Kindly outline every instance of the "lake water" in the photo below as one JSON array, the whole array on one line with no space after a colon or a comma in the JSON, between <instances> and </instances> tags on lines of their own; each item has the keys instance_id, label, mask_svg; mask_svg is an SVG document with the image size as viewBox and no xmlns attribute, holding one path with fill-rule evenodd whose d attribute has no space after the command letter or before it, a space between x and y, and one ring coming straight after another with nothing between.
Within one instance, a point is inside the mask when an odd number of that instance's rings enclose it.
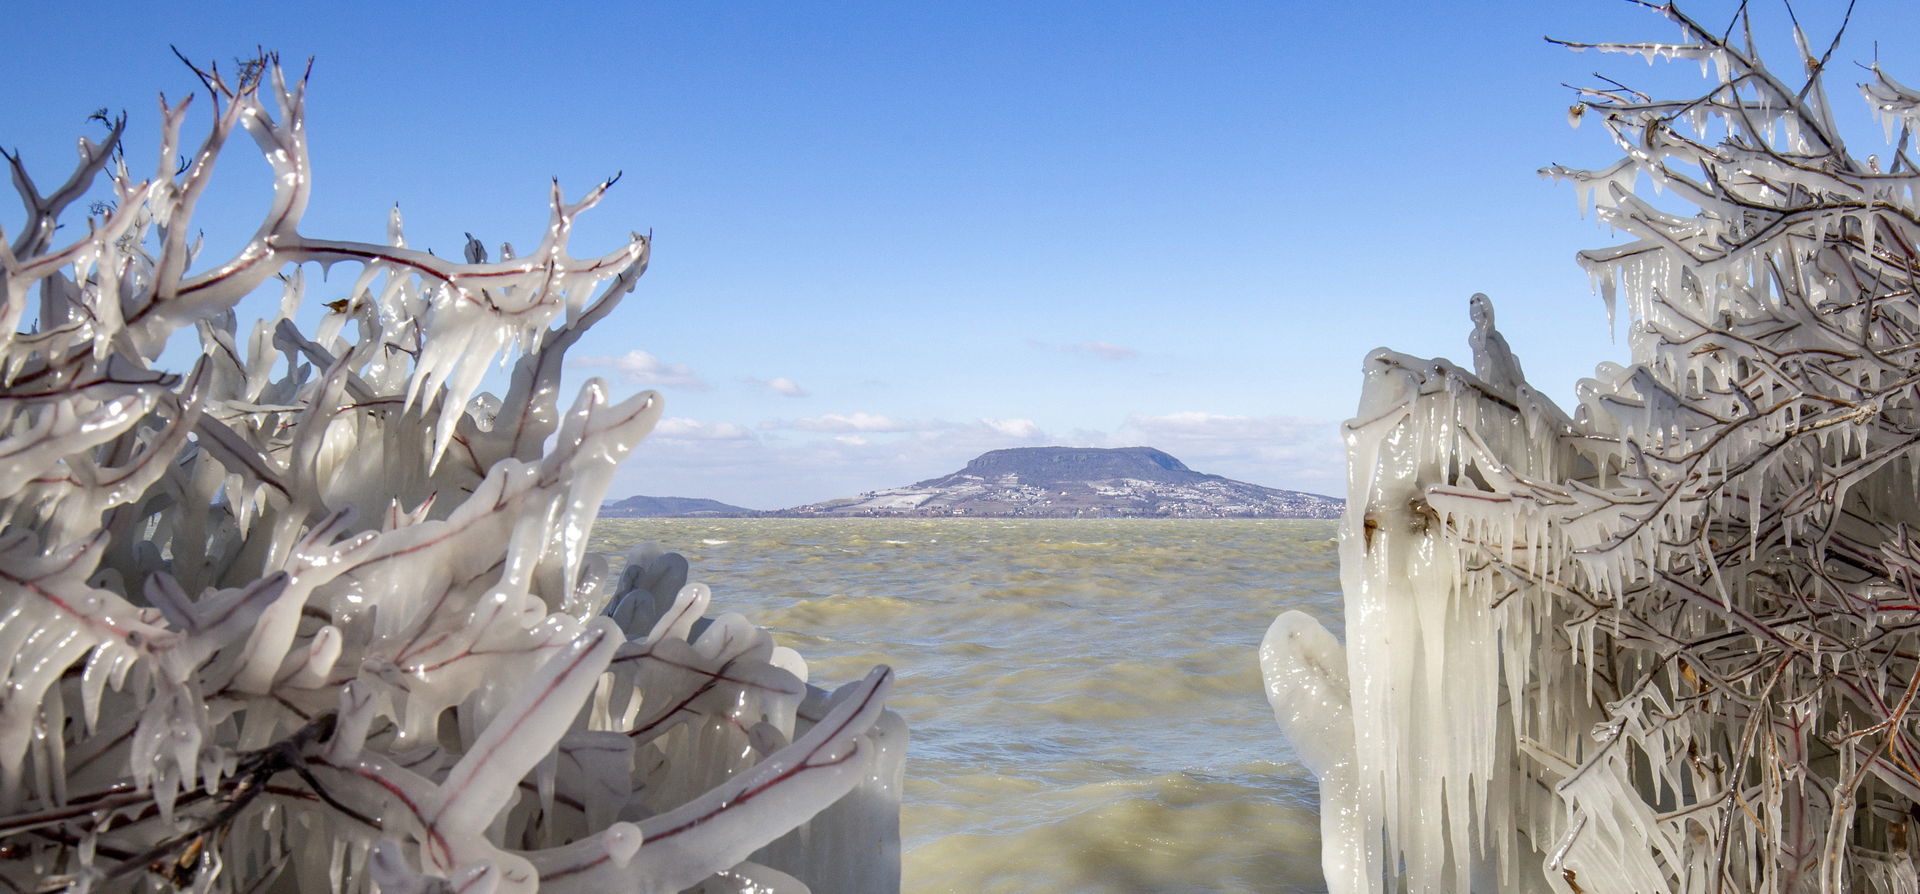
<instances>
[{"instance_id":1,"label":"lake water","mask_svg":"<svg viewBox=\"0 0 1920 894\"><path fill-rule=\"evenodd\" d=\"M614 554L649 540L686 555L694 579L712 586L714 611L740 611L807 658L814 683L831 688L885 662L900 674L890 703L912 729L902 823L905 888L911 892L1324 892L1319 876L1317 785L1278 735L1256 665L1258 640L1280 610L1300 608L1341 633L1334 521L1273 520L724 519L602 519L595 525L596 549Z\"/></svg>"}]
</instances>

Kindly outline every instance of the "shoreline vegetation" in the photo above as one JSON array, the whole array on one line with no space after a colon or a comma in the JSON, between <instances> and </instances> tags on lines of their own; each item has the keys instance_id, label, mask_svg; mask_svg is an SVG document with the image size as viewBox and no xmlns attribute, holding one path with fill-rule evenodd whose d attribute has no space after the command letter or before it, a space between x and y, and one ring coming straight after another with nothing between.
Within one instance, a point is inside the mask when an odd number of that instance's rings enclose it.
<instances>
[{"instance_id":1,"label":"shoreline vegetation","mask_svg":"<svg viewBox=\"0 0 1920 894\"><path fill-rule=\"evenodd\" d=\"M545 236L522 254L469 237L460 261L409 246L397 207L381 243L317 238L301 230L312 187L303 72L266 53L230 70L192 68L206 91L162 107L157 174L138 180L120 144L125 118L106 119L61 185L43 194L18 153L3 153L27 213L0 265L0 574L0 889L48 894L145 890L650 894L688 890L887 894L900 888L898 819L907 730L887 704L895 673L874 664L822 689L802 656L690 579L683 557L631 549L617 575L586 541L614 470L661 418L656 392L617 398L600 378L562 395L566 353L633 290L650 260L651 239L636 233L601 257L572 255L573 224L614 186L611 178L571 201L555 181ZM251 146L272 172L259 229L228 260L200 256L193 214L221 156L231 170ZM197 150L181 141L189 103L212 114ZM494 360L511 370L504 396L479 391ZM243 321L236 308L260 291L268 314Z\"/></svg>"},{"instance_id":2,"label":"shoreline vegetation","mask_svg":"<svg viewBox=\"0 0 1920 894\"><path fill-rule=\"evenodd\" d=\"M1632 362L1601 365L1564 410L1529 385L1485 295L1469 299L1471 367L1375 350L1347 437L1351 501L1202 474L1154 447L996 449L937 479L764 513L691 498L604 499L618 465L662 420L658 393L620 397L600 378L561 392L567 352L636 288L653 244L637 232L600 257L574 257L569 235L620 175L569 199L556 180L542 240L524 253L469 236L458 260L409 245L397 206L380 242L332 240L301 231L312 190L303 73L269 54L194 71L211 120L198 147L181 141L189 103L161 101L157 173L139 180L121 144L126 120L105 115L62 184L47 192L6 152L26 217L0 255L0 829L0 889L47 894L132 891L897 894L904 879L961 890L1197 890L1205 866L1224 889L1547 893L1920 891L1920 184L1920 94L1872 66L1861 91L1886 128L1885 157L1845 149L1823 84L1837 47L1794 30L1802 72L1782 77L1761 63L1752 37L1640 0L1681 29L1680 43L1556 44L1698 65L1707 87L1666 101L1610 79L1577 91L1570 121L1601 127L1624 156L1604 170L1544 169L1630 242L1578 256L1610 307L1623 300ZM230 257L203 257L193 214L223 153L270 168L259 227ZM953 819L953 835L902 839L902 816ZM495 359L508 371L502 395L480 390ZM684 552L640 539L673 527ZM649 501L683 514L633 518Z\"/></svg>"},{"instance_id":3,"label":"shoreline vegetation","mask_svg":"<svg viewBox=\"0 0 1920 894\"><path fill-rule=\"evenodd\" d=\"M1920 121L1920 92L1837 53L1844 30L1810 39L1787 6L1790 67L1769 69L1753 36L1761 4L1741 4L1730 20L1697 21L1670 4L1642 3L1679 29L1678 41L1555 45L1671 62L1705 81L1658 96L1636 90L1632 72L1576 88L1569 121L1601 130L1620 157L1599 170L1548 167L1541 174L1573 185L1583 210L1632 241L1577 254L1600 295L1627 315L1628 364L1601 363L1564 410L1529 384L1485 294L1469 299L1471 368L1379 349L1367 357L1360 406L1346 430L1352 486L1338 544L1346 641L1297 610L1275 619L1259 651L1275 719L1321 783L1322 865L1332 894L1510 892L1913 892L1920 886L1920 516L1920 171L1908 150ZM1882 127L1845 147L1828 83L1864 98Z\"/></svg>"}]
</instances>

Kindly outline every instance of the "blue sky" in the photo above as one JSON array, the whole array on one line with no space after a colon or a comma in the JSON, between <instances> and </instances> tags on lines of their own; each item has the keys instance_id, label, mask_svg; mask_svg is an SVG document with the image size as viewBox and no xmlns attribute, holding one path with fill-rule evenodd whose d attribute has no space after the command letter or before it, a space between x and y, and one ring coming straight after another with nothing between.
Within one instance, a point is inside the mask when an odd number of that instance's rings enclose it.
<instances>
[{"instance_id":1,"label":"blue sky","mask_svg":"<svg viewBox=\"0 0 1920 894\"><path fill-rule=\"evenodd\" d=\"M1674 27L1622 1L1383 3L559 3L542 12L523 4L89 4L15 3L0 60L0 145L19 150L42 181L59 178L94 108L128 111L130 158L151 158L157 91L177 98L198 86L167 45L203 62L275 48L289 61L315 56L308 117L317 184L303 230L313 236L378 241L397 201L413 244L456 255L468 230L489 242L536 243L552 176L573 196L619 170L625 177L576 231L576 254L610 251L632 229L655 234L654 265L622 309L579 347L574 380L603 375L622 393L653 386L666 394L668 419L617 475L612 494L705 496L765 509L942 475L985 449L1046 444L1155 445L1199 468L1266 485L1337 494L1345 487L1338 427L1358 399L1360 360L1374 347L1464 358L1468 295L1490 293L1506 334L1536 385L1563 399L1597 361L1625 359L1571 254L1615 238L1577 215L1571 188L1535 176L1549 162L1598 167L1616 157L1600 129L1567 127L1568 82L1600 69L1638 86L1693 85L1693 71L1553 48L1542 35L1599 40L1673 39ZM250 232L264 203L263 165L250 159L228 167L202 219L213 255ZM1863 0L1840 60L1882 62L1920 80L1891 41L1920 25L1913 3ZM1839 3L1801 3L1801 19L1822 36L1838 22ZM1731 3L1694 3L1698 18L1724 22ZM1864 103L1843 93L1837 103L1865 125Z\"/></svg>"}]
</instances>

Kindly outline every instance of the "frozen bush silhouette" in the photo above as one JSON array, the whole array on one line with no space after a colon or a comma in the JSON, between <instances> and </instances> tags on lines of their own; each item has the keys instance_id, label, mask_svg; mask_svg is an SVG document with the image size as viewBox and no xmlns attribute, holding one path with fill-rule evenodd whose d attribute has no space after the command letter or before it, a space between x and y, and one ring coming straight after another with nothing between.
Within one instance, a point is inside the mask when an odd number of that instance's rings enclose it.
<instances>
[{"instance_id":1,"label":"frozen bush silhouette","mask_svg":"<svg viewBox=\"0 0 1920 894\"><path fill-rule=\"evenodd\" d=\"M1861 159L1843 145L1823 85L1834 49L1811 44L1795 25L1804 72L1788 80L1760 62L1743 9L1729 34L1706 27L1670 6L1655 7L1682 30L1678 43L1567 45L1697 63L1710 83L1701 95L1663 101L1615 83L1583 91L1572 117L1605 129L1625 156L1606 170L1547 169L1632 242L1579 255L1609 305L1625 297L1631 365L1601 365L1568 415L1527 385L1482 300L1473 302L1475 371L1383 351L1368 357L1360 412L1349 425L1350 491L1341 544L1348 641L1344 650L1307 618L1282 617L1262 648L1275 713L1322 775L1326 873L1333 891L1911 891L1920 769L1914 702L1920 684L1920 438L1920 175L1906 149L1920 118L1920 96L1874 67L1862 92L1885 123L1890 147Z\"/></svg>"},{"instance_id":2,"label":"frozen bush silhouette","mask_svg":"<svg viewBox=\"0 0 1920 894\"><path fill-rule=\"evenodd\" d=\"M99 142L82 141L78 168L57 189L41 192L18 155L8 156L27 215L0 260L0 624L0 881L15 891L543 891L884 891L898 888L898 787L906 732L882 703L892 675L884 667L831 696L807 684L805 662L736 614L704 619L710 596L674 554L638 553L616 580L586 541L613 468L656 423L661 403L652 392L616 401L593 379L562 410L559 389L564 352L633 289L649 258L644 236L595 259L569 254L569 229L611 183L568 203L555 185L546 238L529 252L494 259L471 237L461 263L408 247L396 209L384 245L310 238L299 230L312 182L303 124L304 84L267 56L230 77L199 69L214 121L180 167L186 102L163 108L158 174L138 181L120 154L121 121ZM273 168L271 208L239 253L217 264L197 260L191 216L219 157L242 130ZM296 324L312 263L348 284L309 333ZM262 287L280 290L278 315L243 330L233 308ZM158 368L163 351L182 330L198 335L200 356L183 374ZM104 174L112 193L77 226L59 222ZM506 395L476 394L486 365L505 355L513 364Z\"/></svg>"}]
</instances>

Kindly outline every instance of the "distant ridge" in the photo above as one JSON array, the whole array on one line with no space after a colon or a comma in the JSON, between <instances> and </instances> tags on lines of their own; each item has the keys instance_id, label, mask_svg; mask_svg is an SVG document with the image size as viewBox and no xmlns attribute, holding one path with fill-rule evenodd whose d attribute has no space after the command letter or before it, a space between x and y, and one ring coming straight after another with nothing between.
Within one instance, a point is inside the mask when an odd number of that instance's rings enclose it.
<instances>
[{"instance_id":1,"label":"distant ridge","mask_svg":"<svg viewBox=\"0 0 1920 894\"><path fill-rule=\"evenodd\" d=\"M1314 494L1270 488L1194 471L1172 455L1150 447L1104 448L1030 447L996 450L980 455L959 471L910 485L767 513L787 517L938 516L1069 518L1073 517L1260 518L1337 518L1344 508L1343 500Z\"/></svg>"},{"instance_id":2,"label":"distant ridge","mask_svg":"<svg viewBox=\"0 0 1920 894\"><path fill-rule=\"evenodd\" d=\"M598 516L610 518L695 517L741 517L761 515L762 513L714 500L701 498L634 496L619 501L603 503Z\"/></svg>"},{"instance_id":3,"label":"distant ridge","mask_svg":"<svg viewBox=\"0 0 1920 894\"><path fill-rule=\"evenodd\" d=\"M1012 475L1029 484L1041 484L1125 478L1173 483L1220 477L1200 475L1169 454L1150 447L1112 448L1028 447L990 451L974 459L959 472L918 483L914 487L948 486L962 479L990 480Z\"/></svg>"}]
</instances>

